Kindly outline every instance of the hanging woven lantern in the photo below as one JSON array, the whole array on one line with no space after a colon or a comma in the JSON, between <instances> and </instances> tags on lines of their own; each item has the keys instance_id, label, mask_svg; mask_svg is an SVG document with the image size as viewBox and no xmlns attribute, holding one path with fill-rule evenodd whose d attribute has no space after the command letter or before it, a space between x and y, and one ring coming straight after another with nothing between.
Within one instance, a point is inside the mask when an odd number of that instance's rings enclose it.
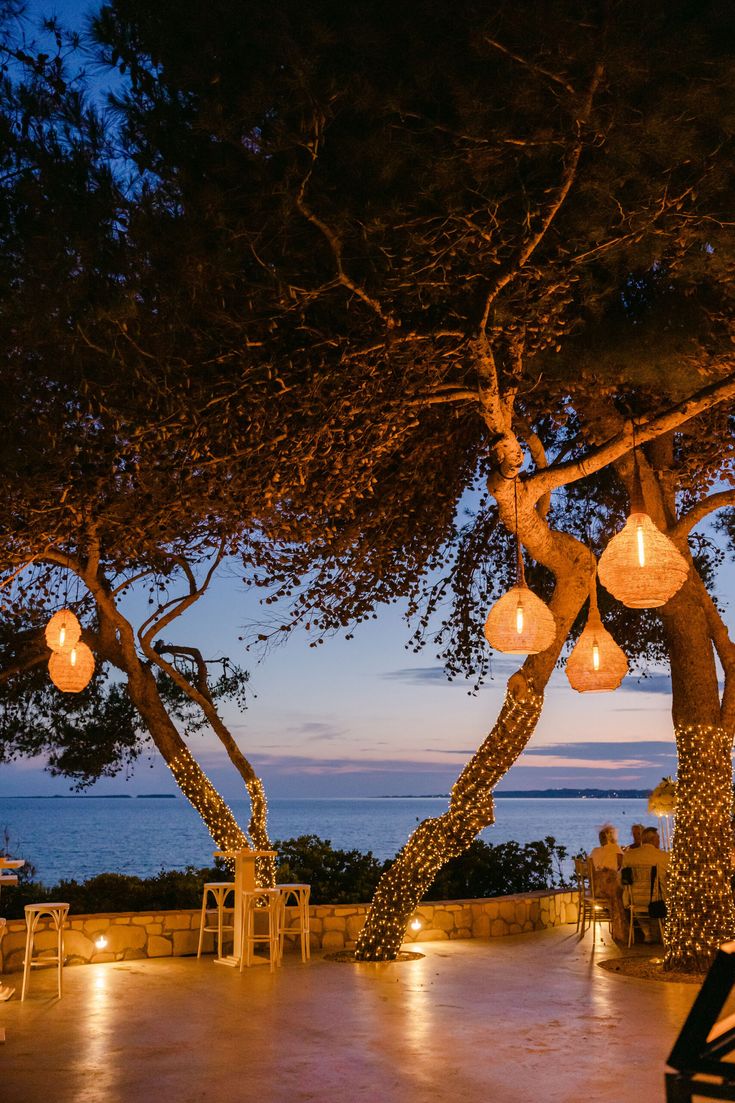
<instances>
[{"instance_id":1,"label":"hanging woven lantern","mask_svg":"<svg viewBox=\"0 0 735 1103\"><path fill-rule=\"evenodd\" d=\"M634 458L634 476L630 515L623 529L611 540L600 558L598 572L600 581L615 598L629 608L654 608L665 604L682 586L689 572L687 562L669 538L659 530L645 510L637 464Z\"/></svg>"},{"instance_id":2,"label":"hanging woven lantern","mask_svg":"<svg viewBox=\"0 0 735 1103\"><path fill-rule=\"evenodd\" d=\"M51 655L48 666L51 679L60 691L72 693L79 692L87 686L94 672L95 662L93 653L86 644L80 642L69 652L56 652Z\"/></svg>"},{"instance_id":3,"label":"hanging woven lantern","mask_svg":"<svg viewBox=\"0 0 735 1103\"><path fill-rule=\"evenodd\" d=\"M554 641L556 634L556 622L550 608L527 587L524 580L510 589L491 608L485 623L485 636L492 647L500 651L513 654L534 654L547 649Z\"/></svg>"},{"instance_id":4,"label":"hanging woven lantern","mask_svg":"<svg viewBox=\"0 0 735 1103\"><path fill-rule=\"evenodd\" d=\"M597 603L596 580L593 575L590 591L590 608L587 622L566 663L566 674L572 688L581 693L611 691L617 689L629 669L625 654L602 624Z\"/></svg>"},{"instance_id":5,"label":"hanging woven lantern","mask_svg":"<svg viewBox=\"0 0 735 1103\"><path fill-rule=\"evenodd\" d=\"M45 629L45 638L47 646L55 653L69 653L81 638L81 627L77 618L71 610L65 608L60 610L52 616Z\"/></svg>"}]
</instances>

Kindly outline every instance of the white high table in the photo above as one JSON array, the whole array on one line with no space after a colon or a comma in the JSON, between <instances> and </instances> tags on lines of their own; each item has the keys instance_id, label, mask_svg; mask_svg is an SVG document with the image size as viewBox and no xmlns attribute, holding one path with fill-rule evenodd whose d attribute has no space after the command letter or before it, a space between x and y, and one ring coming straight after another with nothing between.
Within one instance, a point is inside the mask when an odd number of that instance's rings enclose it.
<instances>
[{"instance_id":1,"label":"white high table","mask_svg":"<svg viewBox=\"0 0 735 1103\"><path fill-rule=\"evenodd\" d=\"M0 890L5 886L13 886L18 884L18 878L15 872L25 865L25 860L19 859L9 859L4 857L0 857ZM8 874L3 871L10 871Z\"/></svg>"},{"instance_id":2,"label":"white high table","mask_svg":"<svg viewBox=\"0 0 735 1103\"><path fill-rule=\"evenodd\" d=\"M238 849L240 850L215 851L213 856L234 859L235 865L235 894L233 954L229 956L215 959L216 963L234 966L239 966L242 949L242 938L241 934L242 918L242 892L247 891L253 891L257 886L255 864L257 858L275 857L278 852L267 850Z\"/></svg>"}]
</instances>

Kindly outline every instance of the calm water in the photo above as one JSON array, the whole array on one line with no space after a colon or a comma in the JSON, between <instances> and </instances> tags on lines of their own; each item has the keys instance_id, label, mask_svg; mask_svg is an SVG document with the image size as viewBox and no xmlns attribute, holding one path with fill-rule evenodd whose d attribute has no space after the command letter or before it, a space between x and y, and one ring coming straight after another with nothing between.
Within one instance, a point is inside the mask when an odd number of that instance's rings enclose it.
<instances>
[{"instance_id":1,"label":"calm water","mask_svg":"<svg viewBox=\"0 0 735 1103\"><path fill-rule=\"evenodd\" d=\"M0 798L0 850L5 829L9 833L11 854L29 859L37 868L39 879L50 885L61 879L85 879L101 872L113 871L148 876L165 869L211 865L213 844L197 815L183 799L27 798ZM270 827L272 840L312 833L330 840L335 848L371 850L381 860L395 855L419 820L443 812L447 802L443 798L349 799L270 800ZM649 822L645 800L533 799L496 798L496 824L481 835L490 844L514 839L522 844L552 835L572 853L596 845L596 828L608 820L619 827L621 842L628 841L631 822ZM247 824L248 808L242 799L230 802L238 821Z\"/></svg>"}]
</instances>

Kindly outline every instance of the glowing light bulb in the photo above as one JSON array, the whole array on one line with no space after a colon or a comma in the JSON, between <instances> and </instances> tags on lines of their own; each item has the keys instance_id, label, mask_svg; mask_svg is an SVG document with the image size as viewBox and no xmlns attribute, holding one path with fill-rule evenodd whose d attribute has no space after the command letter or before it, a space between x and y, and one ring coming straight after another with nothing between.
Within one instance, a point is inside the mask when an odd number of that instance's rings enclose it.
<instances>
[{"instance_id":1,"label":"glowing light bulb","mask_svg":"<svg viewBox=\"0 0 735 1103\"><path fill-rule=\"evenodd\" d=\"M523 609L522 605L519 600L516 611L516 630L518 635L522 635L524 623Z\"/></svg>"},{"instance_id":2,"label":"glowing light bulb","mask_svg":"<svg viewBox=\"0 0 735 1103\"><path fill-rule=\"evenodd\" d=\"M645 549L643 527L639 522L636 527L637 548L638 554L638 560L640 567L645 567Z\"/></svg>"},{"instance_id":3,"label":"glowing light bulb","mask_svg":"<svg viewBox=\"0 0 735 1103\"><path fill-rule=\"evenodd\" d=\"M65 641L66 635L66 628L63 624L59 631L59 646L63 647Z\"/></svg>"},{"instance_id":4,"label":"glowing light bulb","mask_svg":"<svg viewBox=\"0 0 735 1103\"><path fill-rule=\"evenodd\" d=\"M421 920L417 919L411 920L410 926L411 930L416 931L420 930L422 926Z\"/></svg>"},{"instance_id":5,"label":"glowing light bulb","mask_svg":"<svg viewBox=\"0 0 735 1103\"><path fill-rule=\"evenodd\" d=\"M103 950L107 945L107 939L103 936L99 936L95 941L94 946L99 950Z\"/></svg>"},{"instance_id":6,"label":"glowing light bulb","mask_svg":"<svg viewBox=\"0 0 735 1103\"><path fill-rule=\"evenodd\" d=\"M70 655L70 664L73 668L75 666L77 657L77 653L76 648L72 648Z\"/></svg>"},{"instance_id":7,"label":"glowing light bulb","mask_svg":"<svg viewBox=\"0 0 735 1103\"><path fill-rule=\"evenodd\" d=\"M592 650L593 670L598 671L600 667L599 647L596 641L593 644Z\"/></svg>"}]
</instances>

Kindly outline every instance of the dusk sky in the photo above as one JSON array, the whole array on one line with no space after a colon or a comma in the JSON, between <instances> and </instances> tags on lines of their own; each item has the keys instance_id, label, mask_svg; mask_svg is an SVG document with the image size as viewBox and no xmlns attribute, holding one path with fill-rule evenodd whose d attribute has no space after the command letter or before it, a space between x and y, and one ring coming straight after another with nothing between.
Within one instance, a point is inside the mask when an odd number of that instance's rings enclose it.
<instances>
[{"instance_id":1,"label":"dusk sky","mask_svg":"<svg viewBox=\"0 0 735 1103\"><path fill-rule=\"evenodd\" d=\"M209 596L187 614L165 638L199 645L208 658L229 654L250 669L254 696L246 713L227 715L240 745L260 773L270 796L361 796L444 793L485 736L499 711L507 678L521 659L502 655L494 661L494 680L473 698L464 682L448 683L430 648L419 656L403 648L409 633L395 606L382 613L377 621L359 627L352 642L336 637L315 650L308 647L308 635L299 632L260 662L237 641L247 620L259 618L255 596L230 577L223 577ZM500 790L579 786L636 788L650 786L676 770L670 713L669 679L660 673L643 680L629 675L616 693L581 695L571 690L561 669L551 680L540 725L529 746L503 782ZM0 796L69 791L68 782L49 778L36 762L4 767L0 774ZM90 793L176 791L169 773L156 754L153 763L142 759L128 783L121 778L98 783ZM216 785L229 798L243 795L242 785L212 737L196 737L192 748Z\"/></svg>"}]
</instances>

